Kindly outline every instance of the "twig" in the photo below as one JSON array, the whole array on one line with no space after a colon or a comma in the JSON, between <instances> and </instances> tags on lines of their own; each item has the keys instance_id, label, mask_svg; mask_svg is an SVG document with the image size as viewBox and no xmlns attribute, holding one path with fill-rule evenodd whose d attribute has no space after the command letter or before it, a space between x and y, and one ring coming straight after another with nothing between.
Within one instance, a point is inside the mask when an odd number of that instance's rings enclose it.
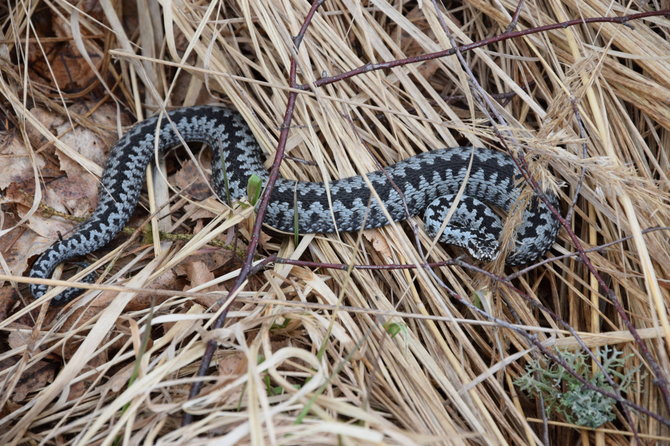
<instances>
[{"instance_id":1,"label":"twig","mask_svg":"<svg viewBox=\"0 0 670 446\"><path fill-rule=\"evenodd\" d=\"M553 263L557 261L572 257L577 257L581 254L578 251L569 253L554 257L544 259L517 271L507 276L507 279L514 279L527 273L532 270L549 263ZM627 236L591 248L583 249L584 253L599 252L606 248L632 239L634 236ZM642 234L659 231L670 231L670 227L665 226L663 227L652 227L641 231Z\"/></svg>"},{"instance_id":2,"label":"twig","mask_svg":"<svg viewBox=\"0 0 670 446\"><path fill-rule=\"evenodd\" d=\"M536 335L529 335L526 331L493 316L462 298L458 294L452 296L454 299L458 299L472 311L504 327L514 331L527 340L549 359L562 367L565 371L576 379L584 386L590 390L597 392L621 404L629 407L654 419L667 426L670 426L670 420L660 415L650 411L650 410L624 398L620 395L615 393L609 392L599 387L594 385L575 371L570 366L560 355L556 355L540 342ZM584 345L580 345L586 352L591 351ZM576 337L577 342L581 344L581 339Z\"/></svg>"},{"instance_id":3,"label":"twig","mask_svg":"<svg viewBox=\"0 0 670 446\"><path fill-rule=\"evenodd\" d=\"M614 307L617 313L622 320L633 337L644 359L648 362L654 374L657 385L663 397L666 408L670 411L670 391L664 371L653 357L647 346L643 341L622 305L612 290L607 284L586 254L586 252L579 239L570 226L569 222L561 216L560 212L550 203L545 194L542 193L538 183L530 174L522 158L520 157L522 163L519 167L525 179L554 215L565 230L573 245L576 249L580 259L596 280L603 293Z\"/></svg>"},{"instance_id":4,"label":"twig","mask_svg":"<svg viewBox=\"0 0 670 446\"><path fill-rule=\"evenodd\" d=\"M313 87L320 87L351 78L364 73L432 60L453 55L458 51L463 53L474 49L487 46L491 44L529 35L585 24L598 23L608 23L625 24L630 21L651 17L670 16L670 9L651 11L617 17L605 17L583 18L571 20L554 24L545 25L524 30L505 33L468 44L436 52L386 62L374 63L368 63L350 71L335 75L320 78L311 85L307 84L302 84L295 87L301 90L308 90Z\"/></svg>"},{"instance_id":5,"label":"twig","mask_svg":"<svg viewBox=\"0 0 670 446\"><path fill-rule=\"evenodd\" d=\"M516 26L518 22L519 17L524 4L524 0L519 0L517 4L516 8L509 25L508 26L505 31L506 32L512 32Z\"/></svg>"},{"instance_id":6,"label":"twig","mask_svg":"<svg viewBox=\"0 0 670 446\"><path fill-rule=\"evenodd\" d=\"M268 180L261 198L246 255L242 268L236 282L229 293L234 296L246 281L252 269L253 260L259 241L264 216L267 209L274 186L279 176L279 169L283 159L297 96L297 91L291 91L288 96L286 109L281 128L275 157L270 171ZM306 16L298 34L294 40L294 52L290 62L289 82L291 87L296 87L297 59L297 53L300 45L317 9L323 4L325 0L317 0L312 5ZM205 375L219 342L214 339L208 342L196 376L201 377ZM228 305L221 313L212 326L212 331L222 327L226 319L230 305ZM189 394L189 399L195 398L200 392L202 385L202 380L197 380L192 384ZM181 425L189 425L194 417L189 413L184 413Z\"/></svg>"}]
</instances>

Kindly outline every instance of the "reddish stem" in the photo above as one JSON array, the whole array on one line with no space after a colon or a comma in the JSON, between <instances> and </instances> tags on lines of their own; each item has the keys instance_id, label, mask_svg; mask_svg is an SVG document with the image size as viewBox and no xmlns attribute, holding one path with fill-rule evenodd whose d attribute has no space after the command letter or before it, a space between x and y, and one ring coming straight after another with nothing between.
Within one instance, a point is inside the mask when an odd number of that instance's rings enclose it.
<instances>
[{"instance_id":1,"label":"reddish stem","mask_svg":"<svg viewBox=\"0 0 670 446\"><path fill-rule=\"evenodd\" d=\"M386 62L374 63L368 63L353 70L329 77L323 77L314 82L313 87L321 87L327 85L365 73L383 69L387 69L405 65L437 59L442 57L454 55L457 51L465 52L499 42L525 36L558 29L562 29L582 24L599 23L611 23L624 24L630 21L651 17L670 16L670 9L633 14L619 17L601 17L576 19L558 23L541 26L524 30L508 32L468 44L436 52ZM308 84L303 84L295 87L301 90L307 90L312 87Z\"/></svg>"},{"instance_id":2,"label":"reddish stem","mask_svg":"<svg viewBox=\"0 0 670 446\"><path fill-rule=\"evenodd\" d=\"M259 241L264 216L267 209L272 191L279 176L279 169L283 159L298 92L294 90L289 93L287 103L286 110L281 128L275 157L270 171L268 180L261 198L253 228L250 242L246 252L246 257L236 282L230 292L233 297L246 281L252 269L253 261ZM297 64L296 59L298 49L316 11L321 6L325 0L317 0L312 5L294 42L295 49L290 64L289 81L292 88L297 84L296 80ZM213 339L208 342L196 376L203 377L208 369L218 344L217 340ZM216 320L211 329L215 330L221 328L225 322L230 306L230 302ZM199 393L203 384L203 380L197 380L192 385L189 394L189 399L195 398ZM191 423L193 418L191 414L185 413L182 420L182 425L187 425Z\"/></svg>"}]
</instances>

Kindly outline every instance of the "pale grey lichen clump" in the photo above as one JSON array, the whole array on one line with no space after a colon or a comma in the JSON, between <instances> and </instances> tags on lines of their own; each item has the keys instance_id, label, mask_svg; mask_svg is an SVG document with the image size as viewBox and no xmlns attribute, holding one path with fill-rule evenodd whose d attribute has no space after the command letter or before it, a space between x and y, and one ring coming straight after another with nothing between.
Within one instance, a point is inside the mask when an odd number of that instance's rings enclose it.
<instances>
[{"instance_id":1,"label":"pale grey lichen clump","mask_svg":"<svg viewBox=\"0 0 670 446\"><path fill-rule=\"evenodd\" d=\"M434 233L439 229L463 181L467 178L465 192L449 224L440 237L441 242L465 247L474 258L489 261L498 255L498 242L502 229L501 221L484 202L508 212L520 195L518 170L509 156L489 149L465 147L454 147L420 154L379 171L366 174L381 202L372 197L367 181L361 176L340 179L329 184L279 179L273 191L264 222L280 230L292 232L296 229L294 215L297 211L297 230L301 233L328 233L380 227L388 224L384 208L395 222L426 211L426 228ZM31 277L50 278L57 265L74 257L85 255L106 245L126 224L134 210L140 194L147 165L154 156L156 134L160 138L157 146L160 153L182 142L204 142L213 149L213 187L220 198L239 199L245 197L248 178L253 174L267 182L268 173L263 166L260 149L248 126L236 111L212 106L197 106L170 111L167 116L150 118L134 126L113 148L102 178L98 204L92 216L69 237L54 244L37 259L30 273ZM505 260L509 264L521 264L536 261L553 243L558 230L558 222L540 199L534 196L524 214L522 223L516 232L516 246ZM80 293L79 289L71 288L53 298L52 305L64 304ZM36 299L48 291L45 285L31 285L31 292Z\"/></svg>"}]
</instances>

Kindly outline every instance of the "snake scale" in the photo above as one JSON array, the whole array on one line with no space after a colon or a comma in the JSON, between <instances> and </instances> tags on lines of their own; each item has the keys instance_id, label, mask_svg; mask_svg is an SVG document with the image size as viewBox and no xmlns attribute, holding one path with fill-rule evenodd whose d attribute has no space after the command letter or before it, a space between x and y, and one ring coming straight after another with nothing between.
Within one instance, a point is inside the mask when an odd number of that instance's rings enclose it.
<instances>
[{"instance_id":1,"label":"snake scale","mask_svg":"<svg viewBox=\"0 0 670 446\"><path fill-rule=\"evenodd\" d=\"M510 156L490 149L466 147L453 147L419 154L378 171L367 174L368 183L361 175L324 183L279 179L272 192L264 223L279 230L293 232L296 228L301 233L330 233L380 227L389 224L385 210L395 222L424 212L424 224L429 234L435 235L441 227L463 182L467 178L464 192L440 237L441 242L463 247L476 259L490 261L498 255L502 224L500 219L486 203L508 212L520 196L520 174ZM213 149L212 185L219 197L245 198L249 176L255 174L266 183L268 174L261 161L261 151L246 122L233 110L212 106L198 106L173 110L161 119L154 117L138 123L123 136L112 149L102 177L97 206L91 217L83 223L68 237L55 243L36 259L29 274L32 278L50 278L57 265L74 257L86 255L106 245L126 224L134 211L142 189L147 165L153 159L155 147L162 153L184 141L205 143ZM558 229L558 221L541 200L535 195L524 212L522 221L516 230L515 244L506 259L507 264L514 265L532 262L541 256L554 242ZM51 305L62 305L75 297L83 290L69 287L51 301ZM41 297L48 289L46 285L33 284L30 291L35 298ZM369 183L373 187L381 202L371 193ZM555 205L558 199L550 194L549 200ZM84 281L95 279L92 273Z\"/></svg>"}]
</instances>

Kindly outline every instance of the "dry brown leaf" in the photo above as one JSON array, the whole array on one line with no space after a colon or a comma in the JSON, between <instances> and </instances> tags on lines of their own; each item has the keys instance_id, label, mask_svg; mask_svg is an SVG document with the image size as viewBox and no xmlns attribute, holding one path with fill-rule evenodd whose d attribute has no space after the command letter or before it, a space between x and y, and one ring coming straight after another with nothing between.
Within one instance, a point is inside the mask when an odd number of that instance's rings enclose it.
<instances>
[{"instance_id":1,"label":"dry brown leaf","mask_svg":"<svg viewBox=\"0 0 670 446\"><path fill-rule=\"evenodd\" d=\"M30 44L28 54L28 75L36 82L41 84L46 83L51 86L67 92L79 92L97 81L95 74L88 63L81 55L76 47L68 40L72 38L71 24L63 14L56 14L49 8L37 8L34 19L39 25L33 29L38 41ZM89 2L80 2L77 6L79 13L86 14L90 17L96 16L101 19L101 10L99 4L82 10L84 3L93 3ZM97 68L102 61L102 55L95 51L89 51L87 55ZM84 38L88 38L90 34L85 28L81 30ZM61 39L54 39L54 37L61 37Z\"/></svg>"},{"instance_id":2,"label":"dry brown leaf","mask_svg":"<svg viewBox=\"0 0 670 446\"><path fill-rule=\"evenodd\" d=\"M110 146L118 140L116 133L110 132L101 133L90 128L85 128L79 125L72 126L71 121L64 121L60 123L55 118L53 127L61 142L75 150L78 154L100 166L104 166ZM108 129L115 129L117 125L117 108L110 104L105 104L96 108L95 112L90 116L91 124L97 128ZM61 162L60 168L69 176L79 175L87 172L77 163L57 150L56 154ZM88 115L94 104L81 103L70 107L70 112L84 116Z\"/></svg>"},{"instance_id":3,"label":"dry brown leaf","mask_svg":"<svg viewBox=\"0 0 670 446\"><path fill-rule=\"evenodd\" d=\"M381 254L388 260L393 259L391 247L389 246L388 242L385 237L385 232L376 230L366 230L362 232L366 239L371 242L374 249Z\"/></svg>"},{"instance_id":4,"label":"dry brown leaf","mask_svg":"<svg viewBox=\"0 0 670 446\"><path fill-rule=\"evenodd\" d=\"M179 289L182 285L180 286L179 282L180 280L177 275L174 269L166 270L147 286L147 288L160 289Z\"/></svg>"},{"instance_id":5,"label":"dry brown leaf","mask_svg":"<svg viewBox=\"0 0 670 446\"><path fill-rule=\"evenodd\" d=\"M4 137L0 143L0 157L3 161L0 164L0 190L6 189L13 183L25 184L34 183L35 179L35 172L33 166L35 162L39 170L45 167L45 163L41 156L35 154L35 160L31 159L27 150L21 139L18 136L16 132L10 132ZM0 194L0 202L4 202L6 198Z\"/></svg>"},{"instance_id":6,"label":"dry brown leaf","mask_svg":"<svg viewBox=\"0 0 670 446\"><path fill-rule=\"evenodd\" d=\"M57 150L56 155L61 159L59 168L66 174L56 173L56 178L46 180L43 186L43 203L53 210L78 217L89 216L97 202L98 182L96 177L86 172L80 165L70 158L63 156ZM36 108L31 111L35 117L56 134L61 134L60 139L86 158L100 164L104 163L108 144L96 133L78 126L73 131L70 122L63 117L40 108ZM15 246L15 251L26 255L17 266L25 265L25 260L32 255L42 252L60 236L66 236L78 223L36 212L29 217L28 227L41 237L32 237L27 234L21 238L22 244ZM18 164L11 166L20 175L15 175L7 190L4 199L10 202L23 203L17 209L22 216L30 207L34 191L34 182L25 165L24 157L9 158L18 160ZM99 109L103 112L93 120L107 127L112 127L112 118L116 112L112 106L105 106ZM43 144L44 138L29 127L29 138L33 144ZM21 148L17 143L9 146L13 152L20 154ZM87 108L83 105L72 108L73 112L84 112ZM46 165L40 156L39 166Z\"/></svg>"},{"instance_id":7,"label":"dry brown leaf","mask_svg":"<svg viewBox=\"0 0 670 446\"><path fill-rule=\"evenodd\" d=\"M16 386L13 389L13 394L11 398L14 402L18 402L25 401L31 393L38 392L45 387L48 383L52 382L57 371L54 363L47 361L40 361L35 363L32 367L24 371Z\"/></svg>"},{"instance_id":8,"label":"dry brown leaf","mask_svg":"<svg viewBox=\"0 0 670 446\"><path fill-rule=\"evenodd\" d=\"M232 352L234 353L227 354L217 362L217 367L219 371L218 382L219 385L224 385L238 377L240 375L246 372L247 368L247 358L243 353L237 352Z\"/></svg>"},{"instance_id":9,"label":"dry brown leaf","mask_svg":"<svg viewBox=\"0 0 670 446\"><path fill-rule=\"evenodd\" d=\"M91 175L73 175L71 176L58 178L48 183L44 189L44 203L49 207L58 211L77 217L85 217L91 214L97 203L97 197L98 181Z\"/></svg>"},{"instance_id":10,"label":"dry brown leaf","mask_svg":"<svg viewBox=\"0 0 670 446\"><path fill-rule=\"evenodd\" d=\"M75 401L87 393L95 382L93 376L74 383L69 387L68 401ZM108 351L106 350L89 359L86 364L82 369L82 373L88 372L95 368L104 364L108 361Z\"/></svg>"},{"instance_id":11,"label":"dry brown leaf","mask_svg":"<svg viewBox=\"0 0 670 446\"><path fill-rule=\"evenodd\" d=\"M189 213L191 219L193 220L206 219L210 219L216 215L205 206L201 206L195 203L187 203L184 207L185 211Z\"/></svg>"},{"instance_id":12,"label":"dry brown leaf","mask_svg":"<svg viewBox=\"0 0 670 446\"><path fill-rule=\"evenodd\" d=\"M181 193L186 195L197 201L204 200L212 195L212 191L208 181L210 179L204 179L200 173L200 171L190 158L182 166L171 178L171 182ZM200 169L206 169L207 165L201 165Z\"/></svg>"},{"instance_id":13,"label":"dry brown leaf","mask_svg":"<svg viewBox=\"0 0 670 446\"><path fill-rule=\"evenodd\" d=\"M205 262L196 260L197 261L192 260L181 265L181 269L185 272L186 276L190 279L191 286L197 286L204 283L208 282L214 279L215 277Z\"/></svg>"},{"instance_id":14,"label":"dry brown leaf","mask_svg":"<svg viewBox=\"0 0 670 446\"><path fill-rule=\"evenodd\" d=\"M0 252L4 258L13 274L22 275L28 268L28 259L43 252L53 243L52 239L40 236L38 233L31 231L22 231L16 230L4 236L0 242ZM52 230L56 227L53 223L50 225L43 220L38 220ZM69 226L63 226L64 229Z\"/></svg>"},{"instance_id":15,"label":"dry brown leaf","mask_svg":"<svg viewBox=\"0 0 670 446\"><path fill-rule=\"evenodd\" d=\"M0 287L0 320L5 320L9 312L16 302L17 298L17 293L13 287L9 286ZM17 271L15 274L19 274Z\"/></svg>"},{"instance_id":16,"label":"dry brown leaf","mask_svg":"<svg viewBox=\"0 0 670 446\"><path fill-rule=\"evenodd\" d=\"M179 265L174 268L175 273L179 275L185 275L191 279L194 286L212 279L205 279L205 270L209 274L227 264L233 258L232 253L228 250L220 248L203 248L200 252L194 253L188 257L187 261ZM192 281L197 277L204 279L202 282L198 280ZM197 274L193 278L191 274Z\"/></svg>"}]
</instances>

